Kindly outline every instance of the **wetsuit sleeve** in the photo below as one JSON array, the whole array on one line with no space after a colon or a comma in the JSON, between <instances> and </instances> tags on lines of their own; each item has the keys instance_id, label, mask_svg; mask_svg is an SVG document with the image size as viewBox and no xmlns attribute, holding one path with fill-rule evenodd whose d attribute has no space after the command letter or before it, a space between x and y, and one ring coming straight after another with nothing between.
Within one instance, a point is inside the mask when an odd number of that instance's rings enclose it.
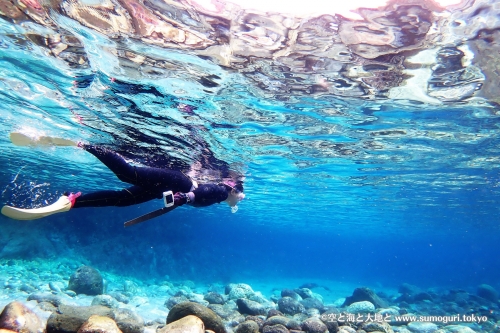
<instances>
[{"instance_id":1,"label":"wetsuit sleeve","mask_svg":"<svg viewBox=\"0 0 500 333\"><path fill-rule=\"evenodd\" d=\"M207 206L224 201L228 198L228 193L225 187L213 184L202 184L196 189L192 191L194 193L195 197L194 203L192 205L196 207L202 207Z\"/></svg>"}]
</instances>

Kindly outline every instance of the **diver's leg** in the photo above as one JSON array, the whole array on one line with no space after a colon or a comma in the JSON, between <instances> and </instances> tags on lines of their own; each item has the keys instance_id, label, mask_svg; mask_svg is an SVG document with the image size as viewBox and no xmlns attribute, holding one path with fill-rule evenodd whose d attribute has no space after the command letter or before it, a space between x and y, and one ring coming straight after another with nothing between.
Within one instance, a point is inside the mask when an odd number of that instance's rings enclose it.
<instances>
[{"instance_id":1,"label":"diver's leg","mask_svg":"<svg viewBox=\"0 0 500 333\"><path fill-rule=\"evenodd\" d=\"M133 184L137 184L137 175L135 172L135 168L127 163L123 157L117 153L104 147L83 144L79 144L80 147L89 152L96 157L114 173L120 180Z\"/></svg>"},{"instance_id":2,"label":"diver's leg","mask_svg":"<svg viewBox=\"0 0 500 333\"><path fill-rule=\"evenodd\" d=\"M116 191L111 190L99 191L80 195L82 196L77 197L72 208L93 207L118 206L128 206L145 202L155 199L162 199L162 193L154 189L150 190L137 186L133 186L129 188Z\"/></svg>"},{"instance_id":3,"label":"diver's leg","mask_svg":"<svg viewBox=\"0 0 500 333\"><path fill-rule=\"evenodd\" d=\"M120 191L103 191L95 192L83 195L79 192L61 196L57 201L50 205L43 207L31 209L23 209L5 205L1 210L2 214L10 218L18 220L32 220L42 218L54 214L68 211L72 208L89 207L120 206L127 206L142 203L154 199L161 199L162 193L156 189L148 190L138 186L134 186Z\"/></svg>"},{"instance_id":4,"label":"diver's leg","mask_svg":"<svg viewBox=\"0 0 500 333\"><path fill-rule=\"evenodd\" d=\"M140 167L132 166L125 161L122 156L115 152L106 148L97 146L80 144L81 147L95 156L113 172L120 180L131 184L148 188L151 187L160 187L166 190L171 190L174 192L189 192L191 188L192 184L191 180L181 172L172 170L148 167Z\"/></svg>"}]
</instances>

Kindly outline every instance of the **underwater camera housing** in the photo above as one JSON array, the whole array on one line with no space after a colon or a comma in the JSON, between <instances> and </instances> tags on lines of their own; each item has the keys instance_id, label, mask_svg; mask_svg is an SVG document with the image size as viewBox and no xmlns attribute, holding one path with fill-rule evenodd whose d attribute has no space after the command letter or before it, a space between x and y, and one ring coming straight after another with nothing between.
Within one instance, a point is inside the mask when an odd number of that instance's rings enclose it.
<instances>
[{"instance_id":1,"label":"underwater camera housing","mask_svg":"<svg viewBox=\"0 0 500 333\"><path fill-rule=\"evenodd\" d=\"M167 192L163 192L163 194L164 206L168 208L174 206L174 196L172 191L165 191Z\"/></svg>"}]
</instances>

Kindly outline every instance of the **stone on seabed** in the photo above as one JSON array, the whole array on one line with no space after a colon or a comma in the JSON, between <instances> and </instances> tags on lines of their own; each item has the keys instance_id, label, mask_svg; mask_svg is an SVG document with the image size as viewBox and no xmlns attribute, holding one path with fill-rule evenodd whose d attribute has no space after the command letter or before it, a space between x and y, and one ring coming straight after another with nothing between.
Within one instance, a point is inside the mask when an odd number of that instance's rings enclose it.
<instances>
[{"instance_id":1,"label":"stone on seabed","mask_svg":"<svg viewBox=\"0 0 500 333\"><path fill-rule=\"evenodd\" d=\"M77 333L103 333L101 332L110 333L123 333L118 327L115 321L110 318L103 316L96 315L92 315L79 329Z\"/></svg>"},{"instance_id":2,"label":"stone on seabed","mask_svg":"<svg viewBox=\"0 0 500 333\"><path fill-rule=\"evenodd\" d=\"M30 309L20 302L15 301L6 305L1 314L0 315L0 329L10 330L15 332L30 333L41 333L45 331L42 322L34 312Z\"/></svg>"},{"instance_id":3,"label":"stone on seabed","mask_svg":"<svg viewBox=\"0 0 500 333\"><path fill-rule=\"evenodd\" d=\"M204 306L197 303L191 302L184 302L175 305L169 312L167 319L167 325L182 318L189 315L193 315L201 319L207 329L212 330L217 333L227 333L222 320L215 312Z\"/></svg>"},{"instance_id":4,"label":"stone on seabed","mask_svg":"<svg viewBox=\"0 0 500 333\"><path fill-rule=\"evenodd\" d=\"M104 282L100 272L93 268L88 266L81 266L76 270L70 278L69 282L68 289L73 291L77 293L77 294L96 295L102 294L104 290Z\"/></svg>"},{"instance_id":5,"label":"stone on seabed","mask_svg":"<svg viewBox=\"0 0 500 333\"><path fill-rule=\"evenodd\" d=\"M158 331L157 333L205 333L205 328L202 320L194 315L189 315L167 325Z\"/></svg>"}]
</instances>

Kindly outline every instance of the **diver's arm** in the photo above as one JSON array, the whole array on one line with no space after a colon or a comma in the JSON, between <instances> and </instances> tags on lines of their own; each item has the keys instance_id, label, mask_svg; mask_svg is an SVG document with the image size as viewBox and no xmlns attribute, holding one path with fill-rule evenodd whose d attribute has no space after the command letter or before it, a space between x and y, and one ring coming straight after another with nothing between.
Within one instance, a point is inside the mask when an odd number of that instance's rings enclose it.
<instances>
[{"instance_id":1,"label":"diver's arm","mask_svg":"<svg viewBox=\"0 0 500 333\"><path fill-rule=\"evenodd\" d=\"M187 203L193 206L198 207L203 207L218 203L225 201L228 197L228 193L225 187L214 184L203 184L199 186L199 187L192 191L187 193L181 193L179 192L175 194L174 199L175 205L179 206Z\"/></svg>"}]
</instances>

